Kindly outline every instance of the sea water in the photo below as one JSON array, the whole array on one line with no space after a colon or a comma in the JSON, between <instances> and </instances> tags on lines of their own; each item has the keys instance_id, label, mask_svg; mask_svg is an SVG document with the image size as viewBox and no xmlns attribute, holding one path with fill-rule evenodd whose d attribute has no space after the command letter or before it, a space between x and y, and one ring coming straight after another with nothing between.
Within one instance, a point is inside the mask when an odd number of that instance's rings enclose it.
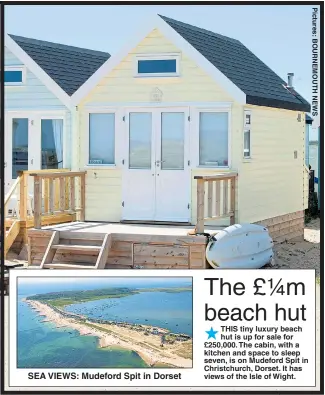
<instances>
[{"instance_id":1,"label":"sea water","mask_svg":"<svg viewBox=\"0 0 325 395\"><path fill-rule=\"evenodd\" d=\"M114 348L98 348L98 338L93 336L80 336L78 331L68 328L56 328L55 325L49 322L42 322L45 317L42 317L25 302L18 301L18 326L17 343L18 347L17 358L17 368L99 368L112 367L147 367L146 363L142 360L138 354L132 351Z\"/></svg>"},{"instance_id":2,"label":"sea water","mask_svg":"<svg viewBox=\"0 0 325 395\"><path fill-rule=\"evenodd\" d=\"M92 368L119 367L123 368L134 367L148 367L137 353L127 350L114 347L98 348L98 338L93 336L81 336L78 331L68 328L57 328L52 322L43 322L45 317L42 317L26 303L21 299L32 294L59 291L64 289L56 284L55 286L37 287L20 287L18 294L18 301L17 364L17 368ZM192 292L145 292L120 298L111 298L67 306L65 310L79 312L90 317L146 324L166 328L172 331L192 335ZM73 286L64 290L80 289L93 289L97 287Z\"/></svg>"},{"instance_id":3,"label":"sea water","mask_svg":"<svg viewBox=\"0 0 325 395\"><path fill-rule=\"evenodd\" d=\"M65 306L65 310L92 318L148 325L167 329L175 333L183 333L192 336L192 292L188 291L176 292L154 292L142 292L132 295L119 298L110 298L97 300Z\"/></svg>"}]
</instances>

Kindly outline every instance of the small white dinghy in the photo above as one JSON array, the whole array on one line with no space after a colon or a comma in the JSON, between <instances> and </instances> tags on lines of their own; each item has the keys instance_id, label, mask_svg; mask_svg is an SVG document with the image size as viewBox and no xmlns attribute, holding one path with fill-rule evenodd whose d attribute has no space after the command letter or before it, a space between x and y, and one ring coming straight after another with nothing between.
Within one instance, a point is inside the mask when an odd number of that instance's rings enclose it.
<instances>
[{"instance_id":1,"label":"small white dinghy","mask_svg":"<svg viewBox=\"0 0 325 395\"><path fill-rule=\"evenodd\" d=\"M235 224L217 233L214 237L208 244L206 250L206 258L210 265L216 269L220 268L225 269L258 269L270 262L274 256L273 251L273 241L270 236L268 230L263 226L252 224Z\"/></svg>"}]
</instances>

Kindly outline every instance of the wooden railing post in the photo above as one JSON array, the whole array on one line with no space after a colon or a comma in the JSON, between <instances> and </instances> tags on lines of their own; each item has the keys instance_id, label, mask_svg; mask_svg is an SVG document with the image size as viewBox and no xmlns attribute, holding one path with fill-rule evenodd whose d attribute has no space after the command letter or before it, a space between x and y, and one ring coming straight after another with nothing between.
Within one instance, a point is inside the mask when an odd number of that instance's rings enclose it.
<instances>
[{"instance_id":1,"label":"wooden railing post","mask_svg":"<svg viewBox=\"0 0 325 395\"><path fill-rule=\"evenodd\" d=\"M19 219L23 221L26 221L27 217L27 205L28 193L27 195L28 187L28 175L21 171L19 175L20 175L20 189L19 210Z\"/></svg>"},{"instance_id":2,"label":"wooden railing post","mask_svg":"<svg viewBox=\"0 0 325 395\"><path fill-rule=\"evenodd\" d=\"M83 173L80 177L81 182L80 185L80 203L81 207L80 216L80 220L82 223L85 219L85 173Z\"/></svg>"},{"instance_id":3,"label":"wooden railing post","mask_svg":"<svg viewBox=\"0 0 325 395\"><path fill-rule=\"evenodd\" d=\"M74 177L70 177L70 207L69 207L72 212L75 211L75 179Z\"/></svg>"},{"instance_id":4,"label":"wooden railing post","mask_svg":"<svg viewBox=\"0 0 325 395\"><path fill-rule=\"evenodd\" d=\"M231 181L231 191L230 204L231 208L230 208L232 215L231 213L230 220L230 225L234 225L235 223L236 217L235 219L236 201L235 197L236 191L236 177L233 177Z\"/></svg>"},{"instance_id":5,"label":"wooden railing post","mask_svg":"<svg viewBox=\"0 0 325 395\"><path fill-rule=\"evenodd\" d=\"M226 180L223 180L223 214L224 216L228 214L228 179L224 179Z\"/></svg>"},{"instance_id":6,"label":"wooden railing post","mask_svg":"<svg viewBox=\"0 0 325 395\"><path fill-rule=\"evenodd\" d=\"M203 179L197 179L197 219L196 232L199 233L203 233L204 231L204 204L205 188L205 184Z\"/></svg>"},{"instance_id":7,"label":"wooden railing post","mask_svg":"<svg viewBox=\"0 0 325 395\"><path fill-rule=\"evenodd\" d=\"M70 183L70 179L69 177L65 177L65 210L69 210L69 193Z\"/></svg>"},{"instance_id":8,"label":"wooden railing post","mask_svg":"<svg viewBox=\"0 0 325 395\"><path fill-rule=\"evenodd\" d=\"M60 181L59 185L60 191L60 210L62 213L65 209L65 181L64 177L60 177Z\"/></svg>"},{"instance_id":9,"label":"wooden railing post","mask_svg":"<svg viewBox=\"0 0 325 395\"><path fill-rule=\"evenodd\" d=\"M48 207L50 215L51 214L53 214L54 210L54 180L51 178L50 177L48 186L49 190L49 203Z\"/></svg>"},{"instance_id":10,"label":"wooden railing post","mask_svg":"<svg viewBox=\"0 0 325 395\"><path fill-rule=\"evenodd\" d=\"M34 227L37 229L41 229L41 225L42 205L42 180L40 176L34 176Z\"/></svg>"},{"instance_id":11,"label":"wooden railing post","mask_svg":"<svg viewBox=\"0 0 325 395\"><path fill-rule=\"evenodd\" d=\"M218 180L214 183L216 184L215 186L216 202L216 215L217 217L220 216L220 189L221 191L220 185L220 181Z\"/></svg>"},{"instance_id":12,"label":"wooden railing post","mask_svg":"<svg viewBox=\"0 0 325 395\"><path fill-rule=\"evenodd\" d=\"M212 217L212 204L213 188L213 181L209 181L208 184L208 217Z\"/></svg>"},{"instance_id":13,"label":"wooden railing post","mask_svg":"<svg viewBox=\"0 0 325 395\"><path fill-rule=\"evenodd\" d=\"M44 192L44 209L45 213L48 213L49 211L49 179L45 179L43 180Z\"/></svg>"}]
</instances>

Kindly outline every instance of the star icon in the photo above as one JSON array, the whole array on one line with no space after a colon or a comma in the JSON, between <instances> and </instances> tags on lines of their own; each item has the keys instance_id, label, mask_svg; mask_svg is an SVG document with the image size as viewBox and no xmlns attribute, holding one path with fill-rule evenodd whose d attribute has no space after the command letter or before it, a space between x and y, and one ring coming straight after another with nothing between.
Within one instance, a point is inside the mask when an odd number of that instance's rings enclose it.
<instances>
[{"instance_id":1,"label":"star icon","mask_svg":"<svg viewBox=\"0 0 325 395\"><path fill-rule=\"evenodd\" d=\"M216 339L216 334L219 332L212 329L214 328L210 327L212 328L208 331L205 332L208 334L208 339L212 338L215 339Z\"/></svg>"}]
</instances>

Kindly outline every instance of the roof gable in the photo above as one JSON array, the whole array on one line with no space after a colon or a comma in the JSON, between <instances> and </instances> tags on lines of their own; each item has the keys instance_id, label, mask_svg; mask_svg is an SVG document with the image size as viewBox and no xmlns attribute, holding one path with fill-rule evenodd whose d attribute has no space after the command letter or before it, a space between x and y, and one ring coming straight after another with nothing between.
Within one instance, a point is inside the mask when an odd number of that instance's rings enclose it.
<instances>
[{"instance_id":1,"label":"roof gable","mask_svg":"<svg viewBox=\"0 0 325 395\"><path fill-rule=\"evenodd\" d=\"M159 15L168 24L192 46L198 51L240 89L246 94L246 103L250 104L310 112L310 104L293 89L287 89L284 81L239 41L213 32Z\"/></svg>"},{"instance_id":2,"label":"roof gable","mask_svg":"<svg viewBox=\"0 0 325 395\"><path fill-rule=\"evenodd\" d=\"M144 39L155 29L157 29L178 48L191 59L204 71L217 82L219 86L225 90L228 94L238 102L242 104L246 104L246 95L228 78L213 65L199 52L191 45L167 23L160 16L156 15L148 20L141 23L139 31L131 35L126 45L117 53L112 56L85 82L71 97L74 105L78 105L100 82L106 76L137 46Z\"/></svg>"},{"instance_id":3,"label":"roof gable","mask_svg":"<svg viewBox=\"0 0 325 395\"><path fill-rule=\"evenodd\" d=\"M292 88L287 88L284 81L239 41L222 35L159 15L151 19L148 24L142 23L140 32L131 36L126 47L106 61L72 96L75 106L108 74L128 55L131 50L141 42L155 27L180 49L196 62L198 66L208 74L239 103L287 109L297 111L310 112L310 104Z\"/></svg>"},{"instance_id":4,"label":"roof gable","mask_svg":"<svg viewBox=\"0 0 325 395\"><path fill-rule=\"evenodd\" d=\"M38 40L14 35L9 35L13 41L49 76L69 97L111 56L108 53L81 48Z\"/></svg>"}]
</instances>

